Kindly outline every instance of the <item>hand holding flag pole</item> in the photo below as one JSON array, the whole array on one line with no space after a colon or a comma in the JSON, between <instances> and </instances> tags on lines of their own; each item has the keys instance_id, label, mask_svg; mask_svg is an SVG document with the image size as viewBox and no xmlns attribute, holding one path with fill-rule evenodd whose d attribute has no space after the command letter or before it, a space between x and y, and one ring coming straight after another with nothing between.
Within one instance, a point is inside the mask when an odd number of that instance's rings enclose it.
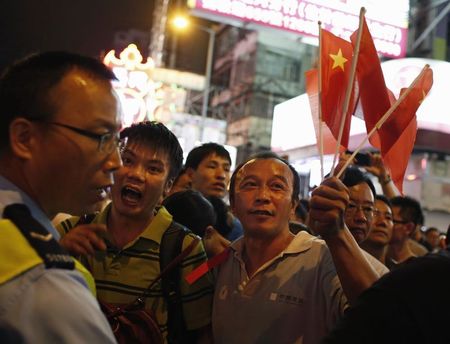
<instances>
[{"instance_id":1,"label":"hand holding flag pole","mask_svg":"<svg viewBox=\"0 0 450 344\"><path fill-rule=\"evenodd\" d=\"M408 88L402 93L398 99L379 120L365 138L355 150L348 160L346 162L342 168L337 175L337 178L340 178L344 171L350 164L357 154L368 141L370 138L385 122L414 88L416 84L430 67L427 63L423 68L421 72L414 80Z\"/></svg>"},{"instance_id":2,"label":"hand holding flag pole","mask_svg":"<svg viewBox=\"0 0 450 344\"><path fill-rule=\"evenodd\" d=\"M359 20L359 26L356 45L354 51L350 73L349 82L347 85L345 100L343 106L342 116L339 131L338 139L336 144L336 148L332 164L331 175L334 175L336 160L339 153L343 132L351 97L354 86L354 81L355 77L360 45L362 34L362 29L364 16L366 11L364 7L361 7L360 11Z\"/></svg>"}]
</instances>

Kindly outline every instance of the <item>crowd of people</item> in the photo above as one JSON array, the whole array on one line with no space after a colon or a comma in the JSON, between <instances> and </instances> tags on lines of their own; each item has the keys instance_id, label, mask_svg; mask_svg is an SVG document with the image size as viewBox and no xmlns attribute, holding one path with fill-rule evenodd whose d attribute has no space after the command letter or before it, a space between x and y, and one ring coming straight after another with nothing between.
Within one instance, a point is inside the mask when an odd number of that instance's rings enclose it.
<instances>
[{"instance_id":1,"label":"crowd of people","mask_svg":"<svg viewBox=\"0 0 450 344\"><path fill-rule=\"evenodd\" d=\"M105 310L106 304L122 310L136 302L153 317L162 343L450 343L450 337L445 329L446 310L450 303L450 256L437 228L430 227L421 237L424 216L419 202L411 197L399 195L379 155L372 153L370 167L349 166L341 179L331 175L313 190L308 200L299 200L300 182L298 174L291 164L273 152L262 152L249 157L232 171L230 154L221 144L205 143L188 152L184 166L182 148L174 134L163 123L144 121L121 129L120 103L111 85L115 75L98 60L70 53L48 52L30 56L11 65L0 78L0 300L0 342L9 343L123 343ZM377 194L372 180L378 180L384 194ZM337 172L348 158L344 153L337 167ZM62 221L57 216L62 213L71 214Z\"/></svg>"}]
</instances>

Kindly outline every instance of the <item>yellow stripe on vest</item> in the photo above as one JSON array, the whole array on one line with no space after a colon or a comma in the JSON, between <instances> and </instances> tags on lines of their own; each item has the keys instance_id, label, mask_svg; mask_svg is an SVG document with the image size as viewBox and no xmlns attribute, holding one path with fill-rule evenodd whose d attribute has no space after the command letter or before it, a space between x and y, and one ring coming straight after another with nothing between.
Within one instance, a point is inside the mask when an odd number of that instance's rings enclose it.
<instances>
[{"instance_id":1,"label":"yellow stripe on vest","mask_svg":"<svg viewBox=\"0 0 450 344\"><path fill-rule=\"evenodd\" d=\"M44 262L20 231L10 220L2 219L0 221L0 285L24 273L30 269ZM89 271L78 261L74 259L76 269L84 278L87 283L87 285L93 295L96 296L95 280Z\"/></svg>"},{"instance_id":2,"label":"yellow stripe on vest","mask_svg":"<svg viewBox=\"0 0 450 344\"><path fill-rule=\"evenodd\" d=\"M43 261L33 248L29 244L27 240L17 228L10 220L2 219L0 222L0 285L36 266L43 263Z\"/></svg>"}]
</instances>

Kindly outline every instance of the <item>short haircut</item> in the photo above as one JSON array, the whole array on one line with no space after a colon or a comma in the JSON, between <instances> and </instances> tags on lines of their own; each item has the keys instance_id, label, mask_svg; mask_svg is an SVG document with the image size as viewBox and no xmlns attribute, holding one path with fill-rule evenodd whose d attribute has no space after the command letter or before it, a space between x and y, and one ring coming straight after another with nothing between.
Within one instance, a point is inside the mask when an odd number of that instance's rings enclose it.
<instances>
[{"instance_id":1,"label":"short haircut","mask_svg":"<svg viewBox=\"0 0 450 344\"><path fill-rule=\"evenodd\" d=\"M430 227L425 230L425 234L431 233L432 232L436 232L440 234L440 230L439 232L438 228L434 227Z\"/></svg>"},{"instance_id":2,"label":"short haircut","mask_svg":"<svg viewBox=\"0 0 450 344\"><path fill-rule=\"evenodd\" d=\"M352 187L363 183L366 183L369 187L375 199L376 193L375 188L368 174L362 171L357 167L351 166L349 166L345 171L343 180L342 181L344 185L348 187Z\"/></svg>"},{"instance_id":3,"label":"short haircut","mask_svg":"<svg viewBox=\"0 0 450 344\"><path fill-rule=\"evenodd\" d=\"M187 171L187 170L185 166L182 166L178 173L174 178L173 183L175 185L181 176L182 177Z\"/></svg>"},{"instance_id":4,"label":"short haircut","mask_svg":"<svg viewBox=\"0 0 450 344\"><path fill-rule=\"evenodd\" d=\"M378 193L375 197L375 200L379 200L385 203L388 207L392 209L392 205L390 201L386 196L379 194Z\"/></svg>"},{"instance_id":5,"label":"short haircut","mask_svg":"<svg viewBox=\"0 0 450 344\"><path fill-rule=\"evenodd\" d=\"M0 150L9 147L9 126L14 119L20 117L44 121L51 120L57 109L50 97L51 90L70 72L75 69L82 70L94 78L105 81L116 80L114 73L100 61L93 58L67 52L55 51L34 54L16 62L6 69L0 78Z\"/></svg>"},{"instance_id":6,"label":"short haircut","mask_svg":"<svg viewBox=\"0 0 450 344\"><path fill-rule=\"evenodd\" d=\"M131 142L144 145L152 148L159 152L167 153L170 165L169 171L168 180L173 179L178 175L182 167L183 155L182 149L176 136L162 123L154 121L144 121L142 122L136 123L122 130L120 134L121 139L127 138L127 143Z\"/></svg>"},{"instance_id":7,"label":"short haircut","mask_svg":"<svg viewBox=\"0 0 450 344\"><path fill-rule=\"evenodd\" d=\"M212 205L200 192L193 190L187 190L175 193L165 198L162 204L169 212L173 216L173 220L185 226L197 235L203 237L207 226L211 225L214 226L216 219L216 215Z\"/></svg>"},{"instance_id":8,"label":"short haircut","mask_svg":"<svg viewBox=\"0 0 450 344\"><path fill-rule=\"evenodd\" d=\"M391 199L392 207L400 207L400 214L404 220L412 222L416 225L423 225L424 221L424 217L422 209L420 203L415 199L411 197L407 196L396 196Z\"/></svg>"},{"instance_id":9,"label":"short haircut","mask_svg":"<svg viewBox=\"0 0 450 344\"><path fill-rule=\"evenodd\" d=\"M216 155L225 159L231 164L231 158L229 153L224 146L216 143L210 142L211 143L206 143L192 149L189 153L186 159L185 166L187 168L191 168L196 170L202 161L207 157L213 153L217 154Z\"/></svg>"},{"instance_id":10,"label":"short haircut","mask_svg":"<svg viewBox=\"0 0 450 344\"><path fill-rule=\"evenodd\" d=\"M295 210L295 214L298 218L302 219L303 222L305 222L308 214L308 212L305 208L302 203L299 202L296 207Z\"/></svg>"},{"instance_id":11,"label":"short haircut","mask_svg":"<svg viewBox=\"0 0 450 344\"><path fill-rule=\"evenodd\" d=\"M298 174L294 167L285 160L275 153L270 151L266 151L268 152L263 152L253 155L248 159L244 162L238 165L231 176L229 190L229 198L231 203L234 202L235 190L235 183L236 177L240 169L251 160L261 160L274 159L280 161L288 166L292 173L293 177L293 186L292 201L298 202L299 197L300 183L300 179Z\"/></svg>"},{"instance_id":12,"label":"short haircut","mask_svg":"<svg viewBox=\"0 0 450 344\"><path fill-rule=\"evenodd\" d=\"M216 196L208 196L206 197L213 206L217 217L214 228L223 236L226 237L232 230L232 225L228 221L229 217L228 216L229 210L227 204L220 198Z\"/></svg>"}]
</instances>

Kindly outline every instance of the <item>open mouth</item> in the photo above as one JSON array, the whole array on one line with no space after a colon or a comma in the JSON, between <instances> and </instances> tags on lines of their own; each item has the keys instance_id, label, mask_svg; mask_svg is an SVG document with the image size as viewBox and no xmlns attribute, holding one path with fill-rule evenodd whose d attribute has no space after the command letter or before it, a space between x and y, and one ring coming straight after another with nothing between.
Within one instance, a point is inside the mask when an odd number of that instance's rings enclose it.
<instances>
[{"instance_id":1,"label":"open mouth","mask_svg":"<svg viewBox=\"0 0 450 344\"><path fill-rule=\"evenodd\" d=\"M126 186L122 188L121 193L122 200L126 202L126 203L135 204L139 202L142 198L142 192L138 189L130 186Z\"/></svg>"},{"instance_id":2,"label":"open mouth","mask_svg":"<svg viewBox=\"0 0 450 344\"><path fill-rule=\"evenodd\" d=\"M254 210L250 211L250 214L254 215L265 216L273 216L273 213L267 210Z\"/></svg>"}]
</instances>

